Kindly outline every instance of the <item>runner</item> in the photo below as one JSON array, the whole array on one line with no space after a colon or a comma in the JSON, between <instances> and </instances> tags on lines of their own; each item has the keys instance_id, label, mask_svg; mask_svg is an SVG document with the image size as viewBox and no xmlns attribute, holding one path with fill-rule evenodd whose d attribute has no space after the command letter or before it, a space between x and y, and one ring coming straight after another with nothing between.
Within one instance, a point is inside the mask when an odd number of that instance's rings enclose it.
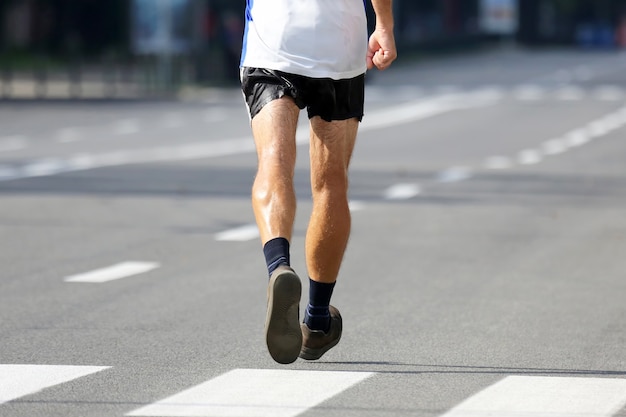
<instances>
[{"instance_id":1,"label":"runner","mask_svg":"<svg viewBox=\"0 0 626 417\"><path fill-rule=\"evenodd\" d=\"M330 302L350 233L351 218L348 203L348 168L355 142L359 123L363 116L365 71L372 68L385 69L397 58L393 29L392 0L371 0L376 16L375 29L368 41L365 0L247 0L245 29L241 65L241 84L249 112L258 158L258 168L252 191L252 204L260 234L269 275L268 302L265 330L269 353L275 361L285 364L293 362L299 357L315 361L339 342L342 332L342 320L339 311ZM299 303L301 295L301 280L290 266L290 244L296 210L296 199L293 182L296 157L296 129L300 111L306 107L310 122L310 159L313 208L306 235L305 251L309 282L309 297L303 323L299 323Z\"/></svg>"}]
</instances>

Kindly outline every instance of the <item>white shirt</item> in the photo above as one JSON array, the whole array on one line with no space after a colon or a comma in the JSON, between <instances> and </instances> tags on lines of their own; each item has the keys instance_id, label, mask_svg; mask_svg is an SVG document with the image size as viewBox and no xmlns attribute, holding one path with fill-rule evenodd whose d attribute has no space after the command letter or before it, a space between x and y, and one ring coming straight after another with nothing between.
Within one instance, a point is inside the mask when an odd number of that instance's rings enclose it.
<instances>
[{"instance_id":1,"label":"white shirt","mask_svg":"<svg viewBox=\"0 0 626 417\"><path fill-rule=\"evenodd\" d=\"M366 72L367 32L367 25L364 0L247 0L246 15L246 27L244 35L241 66L271 69L314 78L331 78L335 80L353 78Z\"/></svg>"}]
</instances>

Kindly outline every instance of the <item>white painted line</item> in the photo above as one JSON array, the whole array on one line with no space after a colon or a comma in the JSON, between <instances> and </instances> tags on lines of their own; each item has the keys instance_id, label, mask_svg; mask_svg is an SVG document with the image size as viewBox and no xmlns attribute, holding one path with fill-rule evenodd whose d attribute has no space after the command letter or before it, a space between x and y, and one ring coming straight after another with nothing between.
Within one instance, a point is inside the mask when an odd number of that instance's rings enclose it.
<instances>
[{"instance_id":1,"label":"white painted line","mask_svg":"<svg viewBox=\"0 0 626 417\"><path fill-rule=\"evenodd\" d=\"M450 168L438 174L437 181L443 183L451 183L463 181L468 179L472 177L472 172L471 168L459 166Z\"/></svg>"},{"instance_id":2,"label":"white painted line","mask_svg":"<svg viewBox=\"0 0 626 417\"><path fill-rule=\"evenodd\" d=\"M0 138L0 152L9 152L24 149L27 145L27 141L25 137L20 135L11 136Z\"/></svg>"},{"instance_id":3,"label":"white painted line","mask_svg":"<svg viewBox=\"0 0 626 417\"><path fill-rule=\"evenodd\" d=\"M351 372L280 370L235 369L220 376L157 402L130 412L127 416L196 417L295 417L318 405L375 374L368 372Z\"/></svg>"},{"instance_id":4,"label":"white painted line","mask_svg":"<svg viewBox=\"0 0 626 417\"><path fill-rule=\"evenodd\" d=\"M625 124L625 120L624 115L620 112L616 112L607 116L603 119L605 122L607 126L610 131L616 130L620 128Z\"/></svg>"},{"instance_id":5,"label":"white painted line","mask_svg":"<svg viewBox=\"0 0 626 417\"><path fill-rule=\"evenodd\" d=\"M259 232L258 228L256 224L249 224L239 227L224 231L215 235L215 239L218 241L235 241L239 242L248 241L255 239L259 237Z\"/></svg>"},{"instance_id":6,"label":"white painted line","mask_svg":"<svg viewBox=\"0 0 626 417\"><path fill-rule=\"evenodd\" d=\"M419 120L428 118L451 111L454 108L447 104L435 100L421 101L411 103L406 103L402 106L393 107L369 114L363 120L360 127L360 131L365 131L382 128L390 126L396 126L400 123Z\"/></svg>"},{"instance_id":7,"label":"white painted line","mask_svg":"<svg viewBox=\"0 0 626 417\"><path fill-rule=\"evenodd\" d=\"M53 175L67 171L67 168L64 160L60 159L52 158L47 158L45 159L37 160L33 162L22 167L21 166L20 175L22 178L33 177L48 176Z\"/></svg>"},{"instance_id":8,"label":"white painted line","mask_svg":"<svg viewBox=\"0 0 626 417\"><path fill-rule=\"evenodd\" d=\"M545 155L555 155L560 154L567 151L568 147L564 139L553 139L547 141L542 144L542 150Z\"/></svg>"},{"instance_id":9,"label":"white painted line","mask_svg":"<svg viewBox=\"0 0 626 417\"><path fill-rule=\"evenodd\" d=\"M599 417L608 417L619 411L626 403L626 380L620 379L557 377L520 376L509 376L466 400L441 417L566 417L578 416Z\"/></svg>"},{"instance_id":10,"label":"white painted line","mask_svg":"<svg viewBox=\"0 0 626 417\"><path fill-rule=\"evenodd\" d=\"M567 146L572 147L578 147L583 145L587 143L592 139L585 129L578 129L569 133L564 136L564 140Z\"/></svg>"},{"instance_id":11,"label":"white painted line","mask_svg":"<svg viewBox=\"0 0 626 417\"><path fill-rule=\"evenodd\" d=\"M493 156L488 158L487 158L484 165L486 169L495 170L502 170L511 168L514 165L512 160L510 158L503 156Z\"/></svg>"},{"instance_id":12,"label":"white painted line","mask_svg":"<svg viewBox=\"0 0 626 417\"><path fill-rule=\"evenodd\" d=\"M8 402L24 396L36 393L46 388L63 383L91 374L110 368L99 366L73 366L51 365L32 365L12 364L10 365L0 364L0 404Z\"/></svg>"},{"instance_id":13,"label":"white painted line","mask_svg":"<svg viewBox=\"0 0 626 417\"><path fill-rule=\"evenodd\" d=\"M517 159L519 164L524 165L531 165L539 163L542 159L542 155L539 151L532 149L528 149L530 150L525 150L520 152Z\"/></svg>"},{"instance_id":14,"label":"white painted line","mask_svg":"<svg viewBox=\"0 0 626 417\"><path fill-rule=\"evenodd\" d=\"M255 151L254 141L250 135L242 138L233 138L210 142L203 140L176 146L167 146L143 149L125 149L101 154L78 154L63 160L49 159L29 164L20 171L20 175L14 178L0 178L0 181L34 176L53 175L61 173L82 170L133 164L193 160L227 156ZM493 97L486 97L482 94L460 94L455 96L423 100L369 113L359 130L364 132L428 118L448 112L494 104ZM115 126L116 134L125 135L139 131L139 122L133 118L117 122ZM309 144L309 131L299 130L296 139L298 145Z\"/></svg>"},{"instance_id":15,"label":"white painted line","mask_svg":"<svg viewBox=\"0 0 626 417\"><path fill-rule=\"evenodd\" d=\"M80 274L69 276L64 279L65 282L82 283L102 283L120 279L148 272L161 266L157 263L149 262L139 262L131 261L121 263L108 267Z\"/></svg>"},{"instance_id":16,"label":"white painted line","mask_svg":"<svg viewBox=\"0 0 626 417\"><path fill-rule=\"evenodd\" d=\"M134 134L140 131L139 121L136 119L123 119L115 123L113 128L115 135L127 135Z\"/></svg>"},{"instance_id":17,"label":"white painted line","mask_svg":"<svg viewBox=\"0 0 626 417\"><path fill-rule=\"evenodd\" d=\"M365 202L353 200L351 201L349 201L349 210L352 212L362 211L365 210L366 206Z\"/></svg>"},{"instance_id":18,"label":"white painted line","mask_svg":"<svg viewBox=\"0 0 626 417\"><path fill-rule=\"evenodd\" d=\"M610 132L610 130L605 122L601 121L602 120L598 120L590 123L587 127L587 131L588 135L592 138L596 138L604 136Z\"/></svg>"},{"instance_id":19,"label":"white painted line","mask_svg":"<svg viewBox=\"0 0 626 417\"><path fill-rule=\"evenodd\" d=\"M415 184L397 184L390 187L384 192L384 198L388 200L403 200L410 199L420 194L421 191L419 185Z\"/></svg>"}]
</instances>

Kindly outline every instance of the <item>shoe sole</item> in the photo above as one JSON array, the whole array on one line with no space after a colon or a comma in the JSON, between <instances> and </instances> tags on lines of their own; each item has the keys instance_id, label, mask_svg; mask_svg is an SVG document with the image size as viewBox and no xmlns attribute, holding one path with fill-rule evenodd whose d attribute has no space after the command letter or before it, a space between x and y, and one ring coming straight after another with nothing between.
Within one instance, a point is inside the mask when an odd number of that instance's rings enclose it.
<instances>
[{"instance_id":1,"label":"shoe sole","mask_svg":"<svg viewBox=\"0 0 626 417\"><path fill-rule=\"evenodd\" d=\"M268 304L265 329L267 347L272 358L277 362L283 364L293 363L299 356L302 345L302 335L299 320L299 310L302 287L299 277L292 270L284 270L271 278L268 289Z\"/></svg>"},{"instance_id":2,"label":"shoe sole","mask_svg":"<svg viewBox=\"0 0 626 417\"><path fill-rule=\"evenodd\" d=\"M301 350L299 357L305 360L311 361L320 359L325 353L334 347L339 343L340 339L341 338L337 338L337 339L322 348L318 349L312 349L304 347Z\"/></svg>"}]
</instances>

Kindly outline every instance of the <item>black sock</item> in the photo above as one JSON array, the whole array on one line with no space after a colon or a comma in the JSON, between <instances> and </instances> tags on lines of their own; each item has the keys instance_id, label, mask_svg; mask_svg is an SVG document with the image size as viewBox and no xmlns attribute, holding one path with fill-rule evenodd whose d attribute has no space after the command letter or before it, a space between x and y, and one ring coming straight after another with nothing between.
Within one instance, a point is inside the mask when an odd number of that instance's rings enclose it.
<instances>
[{"instance_id":1,"label":"black sock","mask_svg":"<svg viewBox=\"0 0 626 417\"><path fill-rule=\"evenodd\" d=\"M284 238L276 238L269 241L264 245L263 250L265 256L268 273L270 276L278 266L283 265L290 266L289 241Z\"/></svg>"},{"instance_id":2,"label":"black sock","mask_svg":"<svg viewBox=\"0 0 626 417\"><path fill-rule=\"evenodd\" d=\"M304 323L312 330L320 330L327 332L330 327L330 318L329 307L335 283L323 283L314 281L309 278L309 301L305 312Z\"/></svg>"}]
</instances>

